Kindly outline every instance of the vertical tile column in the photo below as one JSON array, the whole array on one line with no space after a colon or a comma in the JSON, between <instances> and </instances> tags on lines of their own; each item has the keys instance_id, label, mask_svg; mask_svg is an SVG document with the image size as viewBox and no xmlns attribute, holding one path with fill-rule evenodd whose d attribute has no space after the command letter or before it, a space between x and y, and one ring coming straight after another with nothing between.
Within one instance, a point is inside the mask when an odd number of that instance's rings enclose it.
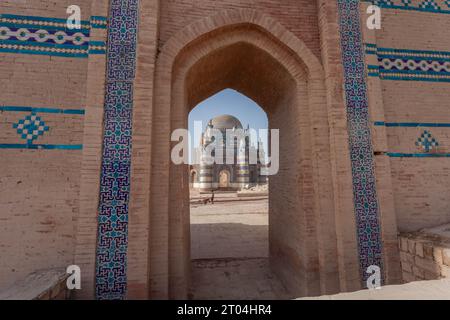
<instances>
[{"instance_id":1,"label":"vertical tile column","mask_svg":"<svg viewBox=\"0 0 450 320\"><path fill-rule=\"evenodd\" d=\"M352 166L353 187L360 265L363 282L368 276L365 272L369 266L374 265L381 267L383 263L381 233L374 167L373 150L369 122L369 112L363 48L361 29L359 0L338 0L340 30L341 36L342 57L344 68L344 80L348 122L350 155Z\"/></svg>"},{"instance_id":2,"label":"vertical tile column","mask_svg":"<svg viewBox=\"0 0 450 320\"><path fill-rule=\"evenodd\" d=\"M133 100L133 84L135 76L138 11L139 0L111 0L110 4L107 55L106 96L105 95L103 154L101 172L96 261L96 299L125 299L127 286L127 272L128 221L130 188Z\"/></svg>"}]
</instances>

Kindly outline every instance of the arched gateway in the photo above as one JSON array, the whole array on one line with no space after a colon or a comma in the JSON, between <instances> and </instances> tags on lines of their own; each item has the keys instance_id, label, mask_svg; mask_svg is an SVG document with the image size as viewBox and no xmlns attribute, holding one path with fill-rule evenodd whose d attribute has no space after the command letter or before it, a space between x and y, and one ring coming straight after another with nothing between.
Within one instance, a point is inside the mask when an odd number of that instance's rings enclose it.
<instances>
[{"instance_id":1,"label":"arched gateway","mask_svg":"<svg viewBox=\"0 0 450 320\"><path fill-rule=\"evenodd\" d=\"M197 104L212 95L228 87L243 93L258 103L268 114L270 128L280 129L280 151L281 155L280 172L271 179L269 194L269 236L271 263L275 271L298 296L320 294L319 274L337 270L337 253L335 249L335 231L327 234L333 241L321 241L319 227L333 229L333 200L330 186L331 176L324 76L322 67L317 59L298 38L294 37L279 24L267 17L251 10L223 12L194 24L171 39L162 49L157 63L156 78L169 73L173 76L157 82L155 104L161 107L160 114L164 114L169 121L154 123L154 134L170 135L171 130L187 127L188 112ZM185 167L172 164L167 156L171 145L167 142L153 151L153 161L156 168L169 168L169 178L164 181L158 178L158 171L153 172L154 189L158 188L166 195L153 198L151 210L161 214L159 221L167 219L169 237L168 241L167 286L164 280L149 289L159 297L183 298L189 286L189 274L190 268L188 247L183 242L188 240L189 210L187 199L188 189ZM335 286L337 291L338 277L327 278L327 286ZM310 181L315 181L312 189L307 191ZM321 263L319 250L323 250ZM319 213L319 205L322 209L322 217Z\"/></svg>"},{"instance_id":2,"label":"arched gateway","mask_svg":"<svg viewBox=\"0 0 450 320\"><path fill-rule=\"evenodd\" d=\"M173 130L187 127L188 114L197 103L226 88L232 88L250 97L267 112L270 129L280 129L280 171L270 179L269 200L269 234L271 267L295 296L309 296L358 289L363 285L367 266L374 265L381 266L385 282L398 281L398 266L394 257L395 228L383 230L377 196L367 111L364 72L353 66L363 62L359 18L359 1L318 1L317 9L311 17L320 29L321 46L312 50L298 35L291 32L270 15L255 9L220 10L187 25L167 39L162 47L155 47L155 1L129 1L111 0L105 106L105 130L119 123L127 126L132 143L123 145L123 135L104 141L104 151L120 145L119 161L111 161L111 153L103 152L99 219L81 215L77 237L77 263L93 273L86 279L80 296L90 297L95 290L97 298L186 298L190 280L189 219L189 165L175 165L170 160L171 143L169 138ZM99 233L96 241L79 227L95 226ZM95 247L96 259L86 259L87 252ZM111 200L116 192L121 192L123 202ZM346 104L340 89L344 81L346 88ZM352 88L352 81L358 81L358 91ZM167 29L159 30L165 38ZM339 22L341 41L336 27ZM388 244L384 251L383 241Z\"/></svg>"}]
</instances>

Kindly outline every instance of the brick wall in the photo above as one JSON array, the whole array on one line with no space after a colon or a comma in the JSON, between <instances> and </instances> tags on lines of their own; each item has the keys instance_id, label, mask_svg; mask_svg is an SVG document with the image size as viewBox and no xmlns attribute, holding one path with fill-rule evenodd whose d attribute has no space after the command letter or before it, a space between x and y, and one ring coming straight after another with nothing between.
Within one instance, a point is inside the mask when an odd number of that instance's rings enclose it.
<instances>
[{"instance_id":1,"label":"brick wall","mask_svg":"<svg viewBox=\"0 0 450 320\"><path fill-rule=\"evenodd\" d=\"M76 220L79 208L80 180L84 123L83 111L86 105L87 58L57 56L53 54L26 54L22 52L7 52L0 50L0 136L0 216L0 290L36 270L54 268L64 268L73 263ZM48 1L34 0L26 1L9 0L0 2L0 14L67 19L66 9L73 1ZM24 147L27 143L14 126L34 112L49 128L32 143L43 146L35 149ZM76 2L81 8L82 20L89 22L91 1L80 0ZM5 110L5 106L14 108ZM69 109L78 111L70 113ZM30 109L19 109L25 107Z\"/></svg>"},{"instance_id":2,"label":"brick wall","mask_svg":"<svg viewBox=\"0 0 450 320\"><path fill-rule=\"evenodd\" d=\"M252 9L262 13L267 14L279 21L290 31L300 38L317 56L320 56L320 48L318 18L318 9L316 1L306 0L285 0L281 1L277 0L260 1L250 0L226 0L222 1L210 0L171 0L169 1L161 1L160 30L160 37L159 46L162 47L170 37L187 25L205 17L213 15L220 11L232 9Z\"/></svg>"},{"instance_id":3,"label":"brick wall","mask_svg":"<svg viewBox=\"0 0 450 320\"><path fill-rule=\"evenodd\" d=\"M399 238L400 256L402 269L402 273L404 282L408 282L424 280L431 280L445 278L450 278L450 242L438 236L429 235L422 233L402 233Z\"/></svg>"},{"instance_id":4,"label":"brick wall","mask_svg":"<svg viewBox=\"0 0 450 320\"><path fill-rule=\"evenodd\" d=\"M368 80L371 85L371 115L376 135L384 135L383 142L375 138L376 151L384 152L377 158L389 156L389 164L392 180L392 192L398 229L405 232L416 231L422 228L436 226L450 221L450 203L448 199L450 192L450 115L448 102L450 98L450 84L448 76L443 75L443 68L440 76L436 76L431 65L439 66L450 50L450 39L441 31L450 28L450 16L444 12L450 10L449 6L441 0L436 1L439 9L432 12L419 6L421 1L413 0L407 9L401 1L392 1L398 8L393 8L388 3L382 9L382 29L374 31L372 35L366 31L365 42L372 46L366 51L368 70ZM426 131L440 144L427 150L418 141ZM373 68L394 62L399 63L397 59L403 60L399 67L378 67L374 73ZM422 62L423 67L414 69L407 66L412 60ZM436 58L430 58L424 54L433 54ZM371 1L362 1L364 7ZM432 63L423 62L427 60L437 60ZM377 175L386 176L384 172Z\"/></svg>"}]
</instances>

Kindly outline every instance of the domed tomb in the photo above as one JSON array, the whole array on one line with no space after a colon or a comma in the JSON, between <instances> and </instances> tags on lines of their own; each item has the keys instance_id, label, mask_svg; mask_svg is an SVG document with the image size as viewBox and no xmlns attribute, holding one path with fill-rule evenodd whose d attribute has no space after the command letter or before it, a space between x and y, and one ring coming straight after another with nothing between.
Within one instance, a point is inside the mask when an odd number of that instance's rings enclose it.
<instances>
[{"instance_id":1,"label":"domed tomb","mask_svg":"<svg viewBox=\"0 0 450 320\"><path fill-rule=\"evenodd\" d=\"M220 115L210 120L210 123L214 129L223 130L236 128L237 129L242 129L243 127L241 123L236 117L229 115Z\"/></svg>"}]
</instances>

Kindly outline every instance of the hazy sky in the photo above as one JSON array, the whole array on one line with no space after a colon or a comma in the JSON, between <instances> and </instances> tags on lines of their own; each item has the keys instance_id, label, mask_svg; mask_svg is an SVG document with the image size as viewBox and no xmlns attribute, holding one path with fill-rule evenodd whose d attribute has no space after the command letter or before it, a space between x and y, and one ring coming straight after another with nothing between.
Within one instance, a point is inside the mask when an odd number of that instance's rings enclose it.
<instances>
[{"instance_id":1,"label":"hazy sky","mask_svg":"<svg viewBox=\"0 0 450 320\"><path fill-rule=\"evenodd\" d=\"M239 119L245 129L248 125L253 129L268 129L268 122L267 115L261 107L249 98L232 89L226 89L214 95L197 105L189 114L189 130L191 134L191 152L194 147L198 147L200 142L200 137L194 137L194 121L201 121L203 130L205 129L209 120L217 116L225 114L231 115ZM264 147L267 153L267 138L262 137Z\"/></svg>"}]
</instances>

